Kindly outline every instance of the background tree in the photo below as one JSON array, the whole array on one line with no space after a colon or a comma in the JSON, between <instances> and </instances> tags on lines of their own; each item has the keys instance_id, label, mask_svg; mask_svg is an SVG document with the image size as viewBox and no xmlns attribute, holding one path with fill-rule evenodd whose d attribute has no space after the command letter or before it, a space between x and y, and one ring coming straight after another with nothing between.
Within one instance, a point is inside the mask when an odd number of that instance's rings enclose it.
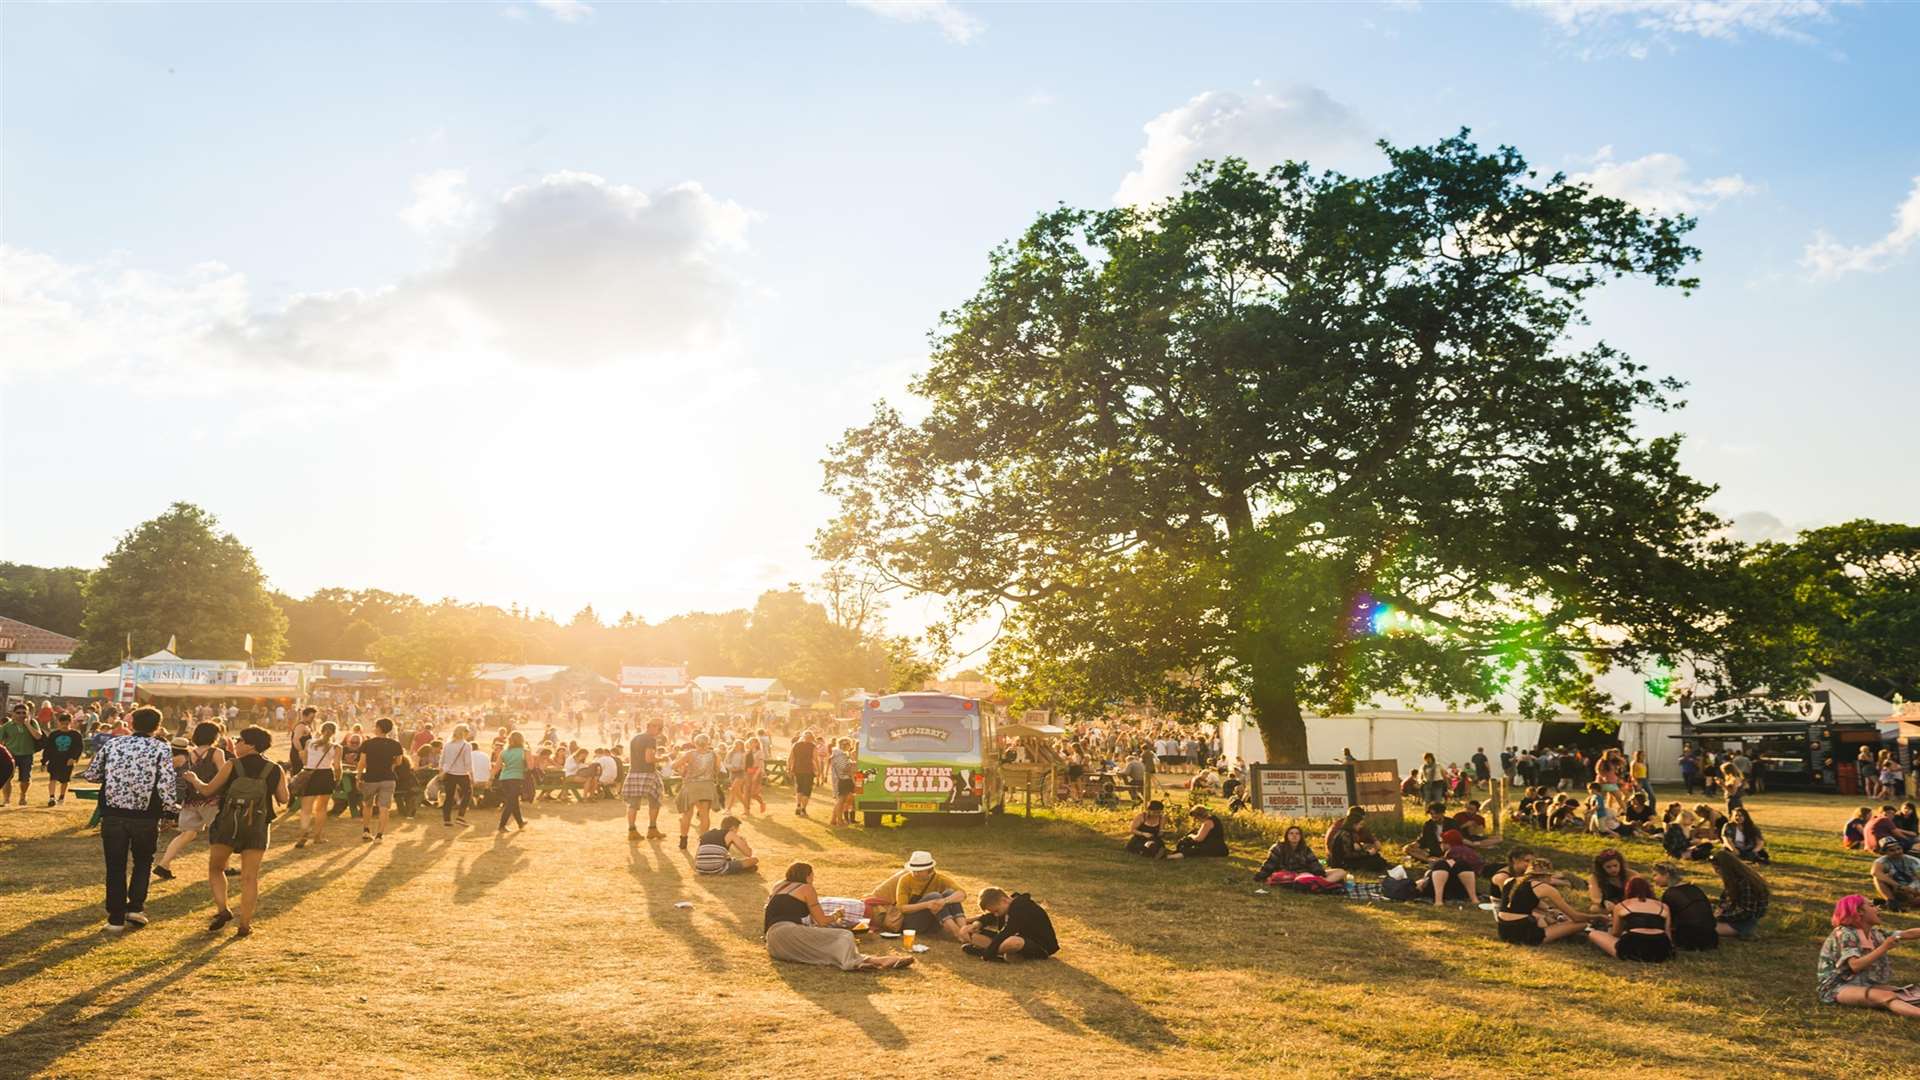
<instances>
[{"instance_id":1,"label":"background tree","mask_svg":"<svg viewBox=\"0 0 1920 1080\"><path fill-rule=\"evenodd\" d=\"M175 503L164 513L127 533L87 582L80 645L71 662L78 666L106 667L120 661L130 635L135 656L157 651L176 635L179 655L194 658L233 659L243 656L244 636L252 634L256 662L276 662L284 650L287 620L268 591L252 552L232 534L217 532L218 519L192 504Z\"/></svg>"},{"instance_id":2,"label":"background tree","mask_svg":"<svg viewBox=\"0 0 1920 1080\"><path fill-rule=\"evenodd\" d=\"M1883 696L1920 697L1920 526L1857 520L1801 533L1791 544L1771 543L1756 546L1745 562L1755 603L1770 605L1767 614L1757 621L1753 632L1758 644Z\"/></svg>"},{"instance_id":3,"label":"background tree","mask_svg":"<svg viewBox=\"0 0 1920 1080\"><path fill-rule=\"evenodd\" d=\"M1484 702L1511 691L1531 713L1566 703L1598 716L1589 667L1616 660L1713 653L1729 618L1731 546L1713 540L1720 524L1702 505L1710 490L1679 471L1676 440L1640 438L1634 415L1672 407L1676 383L1656 380L1605 343L1574 341L1587 295L1604 280L1631 275L1690 289L1689 218L1655 218L1558 175L1539 178L1511 148L1484 153L1463 133L1431 147L1385 149L1391 168L1368 179L1316 172L1296 162L1259 175L1237 160L1200 166L1181 195L1148 209L1052 210L991 258L983 287L935 330L931 368L912 385L931 410L915 425L885 405L832 449L824 485L841 507L818 544L843 547L893 585L948 597L949 625L1009 613L993 673L1014 688L1085 704L1130 695L1208 715L1249 707L1275 759L1305 758L1303 709L1340 710L1384 691Z\"/></svg>"},{"instance_id":4,"label":"background tree","mask_svg":"<svg viewBox=\"0 0 1920 1080\"><path fill-rule=\"evenodd\" d=\"M72 567L48 568L0 561L0 613L46 630L77 637L81 630L84 607L84 588L88 575L87 571Z\"/></svg>"}]
</instances>

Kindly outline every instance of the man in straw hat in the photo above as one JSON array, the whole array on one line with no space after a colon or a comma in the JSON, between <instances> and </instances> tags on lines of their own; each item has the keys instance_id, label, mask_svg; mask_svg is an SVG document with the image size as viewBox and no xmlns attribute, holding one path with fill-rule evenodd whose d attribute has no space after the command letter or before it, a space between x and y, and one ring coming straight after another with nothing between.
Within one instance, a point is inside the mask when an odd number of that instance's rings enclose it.
<instances>
[{"instance_id":1,"label":"man in straw hat","mask_svg":"<svg viewBox=\"0 0 1920 1080\"><path fill-rule=\"evenodd\" d=\"M899 917L901 927L926 935L942 929L955 941L964 944L970 940L965 932L964 893L952 879L936 870L936 861L928 851L914 851L895 881L891 907Z\"/></svg>"}]
</instances>

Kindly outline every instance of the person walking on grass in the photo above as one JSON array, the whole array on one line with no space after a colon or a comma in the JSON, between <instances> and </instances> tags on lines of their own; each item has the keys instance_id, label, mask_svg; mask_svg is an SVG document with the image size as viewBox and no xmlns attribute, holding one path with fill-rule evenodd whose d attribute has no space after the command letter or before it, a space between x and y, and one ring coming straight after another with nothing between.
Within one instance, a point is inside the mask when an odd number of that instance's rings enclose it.
<instances>
[{"instance_id":1,"label":"person walking on grass","mask_svg":"<svg viewBox=\"0 0 1920 1080\"><path fill-rule=\"evenodd\" d=\"M665 834L657 828L664 790L659 771L662 721L657 717L650 717L642 732L634 736L630 743L629 773L623 782L622 795L628 806L628 835L630 840L640 838L637 822L639 808L644 801L648 808L647 839L665 839Z\"/></svg>"},{"instance_id":2,"label":"person walking on grass","mask_svg":"<svg viewBox=\"0 0 1920 1080\"><path fill-rule=\"evenodd\" d=\"M302 831L295 848L324 843L324 829L329 818L333 792L337 786L341 764L341 748L336 741L337 725L332 721L326 721L308 742L303 755L303 768L293 792L301 796Z\"/></svg>"},{"instance_id":3,"label":"person walking on grass","mask_svg":"<svg viewBox=\"0 0 1920 1080\"><path fill-rule=\"evenodd\" d=\"M766 763L771 753L772 741L768 730L762 727L748 743L746 802L750 813L752 803L758 803L762 817L769 812L764 797L764 787Z\"/></svg>"},{"instance_id":4,"label":"person walking on grass","mask_svg":"<svg viewBox=\"0 0 1920 1080\"><path fill-rule=\"evenodd\" d=\"M218 799L214 796L184 793L195 789L183 785L183 796L177 824L177 833L153 867L153 875L169 881L175 876L170 868L172 863L212 821L218 808ZM226 756L217 744L221 734L220 726L210 721L200 721L193 730L188 751L187 773L209 782L225 762Z\"/></svg>"},{"instance_id":5,"label":"person walking on grass","mask_svg":"<svg viewBox=\"0 0 1920 1080\"><path fill-rule=\"evenodd\" d=\"M271 733L258 726L248 726L234 742L235 756L227 761L209 783L189 772L188 782L199 794L217 796L220 804L208 833L211 849L208 873L209 887L215 910L207 932L216 933L235 917L229 905L226 879L229 862L234 854L240 854L240 899L235 938L249 937L257 903L259 867L270 842L270 828L276 803L283 805L291 800L285 770L264 756L271 745Z\"/></svg>"},{"instance_id":6,"label":"person walking on grass","mask_svg":"<svg viewBox=\"0 0 1920 1080\"><path fill-rule=\"evenodd\" d=\"M358 774L363 822L362 842L382 840L394 801L398 778L396 763L404 754L404 746L392 736L395 725L390 718L380 717L374 724L376 734L364 740L358 750Z\"/></svg>"},{"instance_id":7,"label":"person walking on grass","mask_svg":"<svg viewBox=\"0 0 1920 1080\"><path fill-rule=\"evenodd\" d=\"M53 806L66 800L74 766L83 751L83 738L71 713L63 712L58 714L56 727L46 733L42 740L41 759L48 778L48 806Z\"/></svg>"},{"instance_id":8,"label":"person walking on grass","mask_svg":"<svg viewBox=\"0 0 1920 1080\"><path fill-rule=\"evenodd\" d=\"M680 779L677 802L680 816L679 849L686 850L688 846L688 835L692 819L697 811L702 835L709 831L711 810L720 799L718 783L719 757L711 748L711 740L706 733L695 735L693 748L682 755L673 765L674 772Z\"/></svg>"},{"instance_id":9,"label":"person walking on grass","mask_svg":"<svg viewBox=\"0 0 1920 1080\"><path fill-rule=\"evenodd\" d=\"M851 826L854 822L855 790L853 744L850 739L842 739L837 741L829 761L829 768L833 779L836 801L831 824Z\"/></svg>"},{"instance_id":10,"label":"person walking on grass","mask_svg":"<svg viewBox=\"0 0 1920 1080\"><path fill-rule=\"evenodd\" d=\"M11 754L14 761L14 781L18 786L17 805L26 806L32 775L33 759L38 749L42 732L28 705L23 701L12 704L9 719L0 726L0 742ZM9 785L0 783L0 806L5 804Z\"/></svg>"},{"instance_id":11,"label":"person walking on grass","mask_svg":"<svg viewBox=\"0 0 1920 1080\"><path fill-rule=\"evenodd\" d=\"M472 799L472 775L474 752L470 740L472 731L465 723L455 726L450 739L441 750L439 779L443 826L450 827L456 822L466 825L466 811Z\"/></svg>"},{"instance_id":12,"label":"person walking on grass","mask_svg":"<svg viewBox=\"0 0 1920 1080\"><path fill-rule=\"evenodd\" d=\"M499 754L494 764L494 780L501 797L501 809L497 831L501 835L507 832L507 823L510 818L515 822L517 830L524 830L525 822L520 809L520 799L524 792L527 767L527 755L523 733L514 730L508 737L506 746Z\"/></svg>"},{"instance_id":13,"label":"person walking on grass","mask_svg":"<svg viewBox=\"0 0 1920 1080\"><path fill-rule=\"evenodd\" d=\"M808 817L807 808L815 783L815 758L816 750L811 729L804 729L793 743L788 757L788 772L796 791L795 817Z\"/></svg>"},{"instance_id":14,"label":"person walking on grass","mask_svg":"<svg viewBox=\"0 0 1920 1080\"><path fill-rule=\"evenodd\" d=\"M150 705L133 710L129 734L107 741L89 764L84 778L100 783L101 832L106 874L107 931L115 933L148 925L144 909L157 842L158 819L162 814L179 812L178 787L169 741L159 736L161 712Z\"/></svg>"}]
</instances>

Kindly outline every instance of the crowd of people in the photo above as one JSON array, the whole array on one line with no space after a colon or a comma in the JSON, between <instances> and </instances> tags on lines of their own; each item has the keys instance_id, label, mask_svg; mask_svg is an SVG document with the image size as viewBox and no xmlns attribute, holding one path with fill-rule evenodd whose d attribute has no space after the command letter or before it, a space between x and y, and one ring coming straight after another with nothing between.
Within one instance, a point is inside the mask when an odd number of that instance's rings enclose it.
<instances>
[{"instance_id":1,"label":"crowd of people","mask_svg":"<svg viewBox=\"0 0 1920 1080\"><path fill-rule=\"evenodd\" d=\"M803 729L781 753L767 730L738 718L647 717L599 729L626 742L588 747L545 724L537 737L509 717L486 739L466 720L421 714L406 731L390 717L322 718L312 706L290 716L280 754L272 731L256 723L233 729L225 712L195 710L175 718L182 735L169 735L158 708L58 710L17 701L0 727L0 803L26 804L38 764L49 806L66 800L82 757L85 780L98 785L108 933L144 927L150 879L172 880L174 862L203 834L209 846L210 932L253 933L261 865L278 816L297 806L294 848L323 844L336 799L346 795L367 844L383 841L395 815L438 804L446 827L463 826L473 805L498 805L497 831L526 828L526 812L542 798L624 799L630 840L667 840L658 818L670 798L693 872L704 875L756 874L761 865L746 830L777 768L793 789L793 815L807 818L817 785L833 796L829 827L853 824L854 748L850 739ZM1498 757L1499 774L1525 783L1506 818L1536 832L1579 831L1615 842L1595 856L1586 880L1500 835L1498 809L1473 796L1493 789L1494 761L1478 751L1463 768L1425 757L1402 789L1429 799L1416 837L1392 850L1370 831L1364 809L1353 806L1320 837L1323 856L1301 825L1288 826L1253 873L1262 886L1363 897L1477 905L1491 912L1499 940L1529 948L1579 938L1610 957L1646 964L1756 936L1773 894L1760 869L1773 862L1764 831L1744 802L1757 785L1741 753L1717 758L1684 751L1696 778L1687 788L1717 791L1724 804L1670 802L1658 813L1641 754L1506 748ZM860 896L821 896L812 863L793 863L771 888L764 915L766 949L778 961L883 971L908 966L921 939L947 940L989 961L1050 956L1060 947L1046 910L1025 893L987 888L970 914L964 893L926 851L915 851L900 870ZM1881 929L1880 913L1920 907L1920 815L1913 801L1862 807L1842 830L1843 847L1872 855L1871 897L1851 893L1837 902L1818 963L1819 1000L1920 1016L1917 996L1890 983L1888 952L1920 932ZM1239 778L1218 771L1218 745L1180 728L1117 724L1074 731L1063 759L1111 773L1185 771L1195 795L1231 794ZM1130 821L1124 850L1152 859L1226 858L1237 799L1220 812L1198 797L1177 828L1164 800L1144 798ZM902 936L911 950L896 957L861 953L858 933ZM1706 862L1718 887L1717 898L1689 879L1688 863ZM1630 853L1636 842L1658 847L1644 862ZM163 820L174 828L164 852L158 844Z\"/></svg>"}]
</instances>

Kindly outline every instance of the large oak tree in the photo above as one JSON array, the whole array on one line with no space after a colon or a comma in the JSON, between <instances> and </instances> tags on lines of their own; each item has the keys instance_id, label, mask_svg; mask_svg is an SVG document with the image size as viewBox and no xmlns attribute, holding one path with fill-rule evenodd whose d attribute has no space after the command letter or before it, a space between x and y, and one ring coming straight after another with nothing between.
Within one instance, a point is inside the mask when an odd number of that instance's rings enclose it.
<instances>
[{"instance_id":1,"label":"large oak tree","mask_svg":"<svg viewBox=\"0 0 1920 1080\"><path fill-rule=\"evenodd\" d=\"M993 251L983 286L935 330L930 368L912 385L929 412L915 424L884 403L830 452L825 486L841 509L818 543L824 558L859 558L899 587L947 597L952 626L997 613L1005 618L993 672L1017 691L1070 707L1141 697L1206 715L1249 708L1274 759L1305 760L1304 710L1342 709L1385 691L1485 702L1508 691L1532 712L1565 703L1599 714L1589 675L1599 664L1657 656L1706 660L1727 617L1718 600L1728 552L1703 501L1711 491L1678 469L1675 440L1640 436L1635 415L1673 407L1676 388L1582 331L1584 300L1605 280L1626 276L1690 290L1689 218L1654 217L1560 176L1538 177L1512 148L1483 153L1464 132L1431 147L1385 148L1390 168L1369 178L1314 171L1296 162L1259 174L1237 160L1201 165L1178 196L1152 207L1044 212L1016 242Z\"/></svg>"}]
</instances>

